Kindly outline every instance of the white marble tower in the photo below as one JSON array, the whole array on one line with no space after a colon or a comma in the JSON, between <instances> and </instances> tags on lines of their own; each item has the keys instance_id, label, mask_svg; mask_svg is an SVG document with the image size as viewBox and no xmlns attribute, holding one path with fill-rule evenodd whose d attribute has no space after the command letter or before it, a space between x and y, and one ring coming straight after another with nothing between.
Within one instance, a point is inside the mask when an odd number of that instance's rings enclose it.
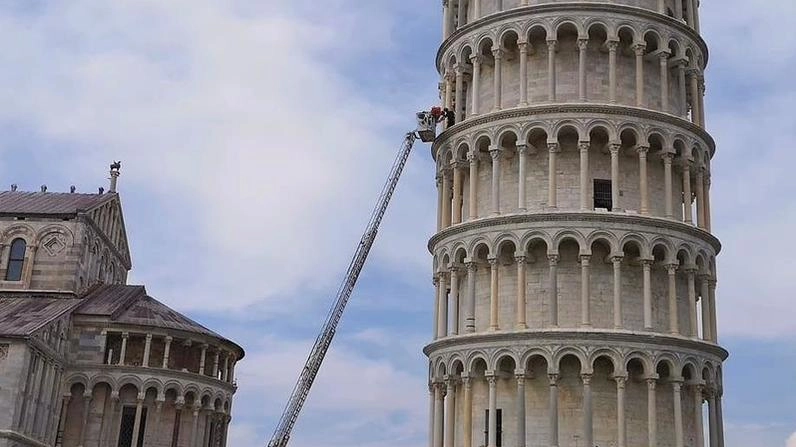
<instances>
[{"instance_id":1,"label":"white marble tower","mask_svg":"<svg viewBox=\"0 0 796 447\"><path fill-rule=\"evenodd\" d=\"M437 55L442 104L456 112L456 123L442 132L433 145L438 185L438 231L428 244L434 258L435 312L433 341L428 345L430 392L429 447L723 447L722 364L729 354L716 343L716 258L721 244L711 233L710 166L716 145L705 129L703 74L709 51L699 32L698 0L444 0L443 40Z\"/></svg>"}]
</instances>

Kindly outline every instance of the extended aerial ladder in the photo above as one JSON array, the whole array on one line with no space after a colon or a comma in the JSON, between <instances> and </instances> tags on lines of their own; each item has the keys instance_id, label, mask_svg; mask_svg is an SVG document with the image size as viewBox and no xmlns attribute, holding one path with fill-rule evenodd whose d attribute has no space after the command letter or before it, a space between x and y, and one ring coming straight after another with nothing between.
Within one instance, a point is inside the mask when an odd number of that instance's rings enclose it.
<instances>
[{"instance_id":1,"label":"extended aerial ladder","mask_svg":"<svg viewBox=\"0 0 796 447\"><path fill-rule=\"evenodd\" d=\"M292 431L335 334L344 311L375 240L380 225L415 142L419 138L424 142L432 142L436 135L436 116L429 112L417 112L418 127L415 131L407 133L394 162L387 180L380 194L376 205L339 288L334 303L329 312L320 333L317 337L270 441L267 447L286 447Z\"/></svg>"}]
</instances>

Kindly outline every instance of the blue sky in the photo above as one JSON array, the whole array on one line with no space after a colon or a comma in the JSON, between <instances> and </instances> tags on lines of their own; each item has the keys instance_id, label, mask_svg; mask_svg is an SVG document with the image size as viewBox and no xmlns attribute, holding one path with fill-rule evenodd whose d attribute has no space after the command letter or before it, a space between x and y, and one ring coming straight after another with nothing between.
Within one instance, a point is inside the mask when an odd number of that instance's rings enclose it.
<instances>
[{"instance_id":1,"label":"blue sky","mask_svg":"<svg viewBox=\"0 0 796 447\"><path fill-rule=\"evenodd\" d=\"M345 268L403 134L413 123L413 113L435 102L437 76L432 65L441 32L438 2L371 0L267 0L144 0L47 2L0 0L0 154L0 178L31 191L46 183L52 191L66 191L73 183L82 192L105 186L109 161L123 160L120 186L135 266L130 282L146 284L151 294L244 345L249 353L238 372L239 385L230 446L263 445L271 432ZM790 235L796 216L794 165L796 29L781 23L796 14L793 0L768 0L764 6L744 0L702 1L702 28L711 48L707 103L709 128L719 144L713 175L714 230L726 246L719 261L719 315L721 340L733 353L726 368L725 417L727 447L783 447L796 429L796 328L791 300L796 293L793 277L796 242ZM335 343L294 434L293 446L415 447L426 442L427 391L422 346L430 337L433 288L426 242L434 226L434 173L427 146L420 146L413 155Z\"/></svg>"}]
</instances>

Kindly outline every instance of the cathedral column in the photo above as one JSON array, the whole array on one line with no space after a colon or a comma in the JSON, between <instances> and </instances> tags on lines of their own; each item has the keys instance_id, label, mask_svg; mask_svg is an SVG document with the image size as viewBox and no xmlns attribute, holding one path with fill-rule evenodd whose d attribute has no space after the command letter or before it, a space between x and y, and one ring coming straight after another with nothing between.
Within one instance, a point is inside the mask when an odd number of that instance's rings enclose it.
<instances>
[{"instance_id":1,"label":"cathedral column","mask_svg":"<svg viewBox=\"0 0 796 447\"><path fill-rule=\"evenodd\" d=\"M724 436L723 420L722 399L722 391L718 390L715 400L716 404L717 423L718 443L719 447L725 447Z\"/></svg>"},{"instance_id":2,"label":"cathedral column","mask_svg":"<svg viewBox=\"0 0 796 447\"><path fill-rule=\"evenodd\" d=\"M518 160L518 177L519 182L518 187L518 210L520 213L527 211L527 193L526 191L527 187L526 170L527 162L528 144L517 144Z\"/></svg>"},{"instance_id":3,"label":"cathedral column","mask_svg":"<svg viewBox=\"0 0 796 447\"><path fill-rule=\"evenodd\" d=\"M698 96L700 119L701 127L706 128L705 108L704 99L706 89L705 82L704 74L700 73L698 80Z\"/></svg>"},{"instance_id":4,"label":"cathedral column","mask_svg":"<svg viewBox=\"0 0 796 447\"><path fill-rule=\"evenodd\" d=\"M558 42L557 40L547 40L548 52L548 98L550 102L556 102L556 54Z\"/></svg>"},{"instance_id":5,"label":"cathedral column","mask_svg":"<svg viewBox=\"0 0 796 447\"><path fill-rule=\"evenodd\" d=\"M633 48L636 58L636 107L644 107L644 53L647 45L643 43L634 44Z\"/></svg>"},{"instance_id":6,"label":"cathedral column","mask_svg":"<svg viewBox=\"0 0 796 447\"><path fill-rule=\"evenodd\" d=\"M643 290L644 322L644 326L645 330L653 330L652 299L651 274L651 269L653 261L645 259L641 261L643 269Z\"/></svg>"},{"instance_id":7,"label":"cathedral column","mask_svg":"<svg viewBox=\"0 0 796 447\"><path fill-rule=\"evenodd\" d=\"M477 268L477 264L474 262L466 262L467 271L468 297L466 321L466 332L471 333L475 332L475 312L476 290L475 279Z\"/></svg>"},{"instance_id":8,"label":"cathedral column","mask_svg":"<svg viewBox=\"0 0 796 447\"><path fill-rule=\"evenodd\" d=\"M459 269L458 265L452 265L450 268L450 280L451 284L450 295L450 307L451 335L458 335L459 331L460 300L459 273L458 275Z\"/></svg>"},{"instance_id":9,"label":"cathedral column","mask_svg":"<svg viewBox=\"0 0 796 447\"><path fill-rule=\"evenodd\" d=\"M454 435L456 426L455 395L455 384L454 379L450 378L446 379L447 390L445 400L445 426L444 441L445 447L454 447Z\"/></svg>"},{"instance_id":10,"label":"cathedral column","mask_svg":"<svg viewBox=\"0 0 796 447\"><path fill-rule=\"evenodd\" d=\"M591 386L592 374L583 374L581 375L583 387L583 412L584 410L583 424L584 442L586 446L594 446L593 438L594 436L593 421L592 388Z\"/></svg>"},{"instance_id":11,"label":"cathedral column","mask_svg":"<svg viewBox=\"0 0 796 447\"><path fill-rule=\"evenodd\" d=\"M206 344L202 344L201 347L200 361L198 374L199 373L201 375L205 375L206 357L207 350L209 346Z\"/></svg>"},{"instance_id":12,"label":"cathedral column","mask_svg":"<svg viewBox=\"0 0 796 447\"><path fill-rule=\"evenodd\" d=\"M680 96L681 108L679 115L683 118L687 118L688 112L687 90L686 71L686 66L685 62L682 58L677 61L678 88L678 92Z\"/></svg>"},{"instance_id":13,"label":"cathedral column","mask_svg":"<svg viewBox=\"0 0 796 447\"><path fill-rule=\"evenodd\" d=\"M609 52L609 103L617 103L617 52L619 45L619 40L609 40L606 42Z\"/></svg>"},{"instance_id":14,"label":"cathedral column","mask_svg":"<svg viewBox=\"0 0 796 447\"><path fill-rule=\"evenodd\" d=\"M428 429L429 437L429 447L435 447L435 401L436 403L435 394L436 387L433 383L429 383L429 431Z\"/></svg>"},{"instance_id":15,"label":"cathedral column","mask_svg":"<svg viewBox=\"0 0 796 447\"><path fill-rule=\"evenodd\" d=\"M647 378L648 394L648 431L649 447L657 447L657 403L656 394L657 378Z\"/></svg>"},{"instance_id":16,"label":"cathedral column","mask_svg":"<svg viewBox=\"0 0 796 447\"><path fill-rule=\"evenodd\" d=\"M613 295L614 317L614 329L623 329L622 308L621 285L621 264L624 257L618 256L614 256L610 258L613 265Z\"/></svg>"},{"instance_id":17,"label":"cathedral column","mask_svg":"<svg viewBox=\"0 0 796 447\"><path fill-rule=\"evenodd\" d=\"M486 378L488 382L489 389L488 400L489 409L488 422L488 442L487 447L497 447L497 379L493 372L489 371L487 374Z\"/></svg>"},{"instance_id":18,"label":"cathedral column","mask_svg":"<svg viewBox=\"0 0 796 447\"><path fill-rule=\"evenodd\" d=\"M225 353L224 356L222 374L221 372L222 377L221 380L225 382L229 382L229 363L231 354L229 353Z\"/></svg>"},{"instance_id":19,"label":"cathedral column","mask_svg":"<svg viewBox=\"0 0 796 447\"><path fill-rule=\"evenodd\" d=\"M443 212L444 204L443 206L444 199L444 195L442 187L442 177L440 173L438 173L435 179L436 180L437 194L437 232L441 231L443 228Z\"/></svg>"},{"instance_id":20,"label":"cathedral column","mask_svg":"<svg viewBox=\"0 0 796 447\"><path fill-rule=\"evenodd\" d=\"M669 264L665 266L668 274L668 288L670 331L672 335L680 335L678 312L676 275L678 264Z\"/></svg>"},{"instance_id":21,"label":"cathedral column","mask_svg":"<svg viewBox=\"0 0 796 447\"><path fill-rule=\"evenodd\" d=\"M548 165L549 170L548 175L548 208L557 208L557 161L558 143L548 143L549 158Z\"/></svg>"},{"instance_id":22,"label":"cathedral column","mask_svg":"<svg viewBox=\"0 0 796 447\"><path fill-rule=\"evenodd\" d=\"M463 419L464 417L463 430L463 447L472 447L472 386L470 376L463 376L462 378L464 386L464 412Z\"/></svg>"},{"instance_id":23,"label":"cathedral column","mask_svg":"<svg viewBox=\"0 0 796 447\"><path fill-rule=\"evenodd\" d=\"M548 374L550 388L549 389L549 428L550 438L549 447L559 447L559 419L558 415L559 393L558 386L559 374Z\"/></svg>"},{"instance_id":24,"label":"cathedral column","mask_svg":"<svg viewBox=\"0 0 796 447\"><path fill-rule=\"evenodd\" d=\"M666 50L659 53L661 94L661 106L664 113L669 113L669 60L670 52Z\"/></svg>"},{"instance_id":25,"label":"cathedral column","mask_svg":"<svg viewBox=\"0 0 796 447\"><path fill-rule=\"evenodd\" d=\"M708 281L708 293L710 304L710 311L711 335L711 339L714 343L718 343L717 325L716 304L716 289L717 283L716 279L711 277Z\"/></svg>"},{"instance_id":26,"label":"cathedral column","mask_svg":"<svg viewBox=\"0 0 796 447\"><path fill-rule=\"evenodd\" d=\"M216 378L218 377L219 364L220 360L220 351L216 350L214 355L214 359L212 371L213 377Z\"/></svg>"},{"instance_id":27,"label":"cathedral column","mask_svg":"<svg viewBox=\"0 0 796 447\"><path fill-rule=\"evenodd\" d=\"M719 447L718 442L718 421L716 407L715 390L712 389L708 391L708 407L709 435L710 447Z\"/></svg>"},{"instance_id":28,"label":"cathedral column","mask_svg":"<svg viewBox=\"0 0 796 447\"><path fill-rule=\"evenodd\" d=\"M439 325L440 317L440 312L441 306L440 301L441 297L440 286L440 279L441 273L438 273L433 276L433 284L435 288L434 303L433 331L433 339L435 340L439 339L440 323Z\"/></svg>"},{"instance_id":29,"label":"cathedral column","mask_svg":"<svg viewBox=\"0 0 796 447\"><path fill-rule=\"evenodd\" d=\"M684 18L683 13L682 2L681 0L677 0L673 3L675 3L675 18L682 21Z\"/></svg>"},{"instance_id":30,"label":"cathedral column","mask_svg":"<svg viewBox=\"0 0 796 447\"><path fill-rule=\"evenodd\" d=\"M517 264L517 297L516 310L517 314L516 329L521 330L527 329L526 294L526 277L527 257L523 256L515 256L515 261Z\"/></svg>"},{"instance_id":31,"label":"cathedral column","mask_svg":"<svg viewBox=\"0 0 796 447\"><path fill-rule=\"evenodd\" d=\"M458 7L457 28L458 29L462 27L467 24L466 10L465 5L465 0L458 0L457 3Z\"/></svg>"},{"instance_id":32,"label":"cathedral column","mask_svg":"<svg viewBox=\"0 0 796 447\"><path fill-rule=\"evenodd\" d=\"M86 433L88 429L88 421L90 410L90 405L92 401L92 395L90 390L85 390L83 397L83 410L79 433L80 433L78 445L79 447L85 445Z\"/></svg>"},{"instance_id":33,"label":"cathedral column","mask_svg":"<svg viewBox=\"0 0 796 447\"><path fill-rule=\"evenodd\" d=\"M142 366L145 367L149 367L149 360L151 349L151 345L153 336L151 333L147 333L145 338L144 355L143 353Z\"/></svg>"},{"instance_id":34,"label":"cathedral column","mask_svg":"<svg viewBox=\"0 0 796 447\"><path fill-rule=\"evenodd\" d=\"M627 377L622 376L618 376L614 378L616 382L617 388L617 440L618 438L617 447L626 447L626 423L625 400Z\"/></svg>"},{"instance_id":35,"label":"cathedral column","mask_svg":"<svg viewBox=\"0 0 796 447\"><path fill-rule=\"evenodd\" d=\"M434 447L444 447L443 442L444 438L443 427L444 410L443 406L444 402L444 394L443 385L440 383L434 383L434 428L433 432L434 436Z\"/></svg>"},{"instance_id":36,"label":"cathedral column","mask_svg":"<svg viewBox=\"0 0 796 447\"><path fill-rule=\"evenodd\" d=\"M711 217L710 192L711 182L710 174L711 173L707 172L704 179L705 183L704 187L705 193L704 192L705 206L705 224L706 222L705 231L711 232L712 228Z\"/></svg>"},{"instance_id":37,"label":"cathedral column","mask_svg":"<svg viewBox=\"0 0 796 447\"><path fill-rule=\"evenodd\" d=\"M62 446L63 434L65 430L65 423L66 419L71 396L67 394L63 396L62 401L60 415L57 425L57 432L55 437L58 442L56 442L56 446Z\"/></svg>"},{"instance_id":38,"label":"cathedral column","mask_svg":"<svg viewBox=\"0 0 796 447\"><path fill-rule=\"evenodd\" d=\"M453 111L453 94L455 78L455 74L451 70L446 70L443 80L444 82L444 107L449 110ZM447 120L445 120L444 123L445 128L447 129Z\"/></svg>"},{"instance_id":39,"label":"cathedral column","mask_svg":"<svg viewBox=\"0 0 796 447\"><path fill-rule=\"evenodd\" d=\"M699 276L700 284L702 308L702 321L703 341L712 341L711 312L709 294L709 286L708 282L710 278L706 273Z\"/></svg>"},{"instance_id":40,"label":"cathedral column","mask_svg":"<svg viewBox=\"0 0 796 447\"><path fill-rule=\"evenodd\" d=\"M448 332L447 323L448 317L447 298L448 294L447 285L447 276L446 272L440 272L438 276L439 287L438 306L437 338L442 338L446 337Z\"/></svg>"},{"instance_id":41,"label":"cathedral column","mask_svg":"<svg viewBox=\"0 0 796 447\"><path fill-rule=\"evenodd\" d=\"M499 47L493 47L492 52L494 59L494 104L493 111L497 111L501 110L502 104L502 64L503 50Z\"/></svg>"},{"instance_id":42,"label":"cathedral column","mask_svg":"<svg viewBox=\"0 0 796 447\"><path fill-rule=\"evenodd\" d=\"M516 401L517 413L517 447L526 447L526 404L525 381L525 376L524 371L520 370L515 371L515 376L517 383L517 397Z\"/></svg>"},{"instance_id":43,"label":"cathedral column","mask_svg":"<svg viewBox=\"0 0 796 447\"><path fill-rule=\"evenodd\" d=\"M703 125L700 121L701 112L699 109L699 88L698 69L690 69L689 71L691 87L691 122L701 127Z\"/></svg>"},{"instance_id":44,"label":"cathedral column","mask_svg":"<svg viewBox=\"0 0 796 447\"><path fill-rule=\"evenodd\" d=\"M462 168L457 160L453 165L453 183L452 206L452 214L451 219L453 226L462 223L462 197L463 193L462 188L463 184L462 173Z\"/></svg>"},{"instance_id":45,"label":"cathedral column","mask_svg":"<svg viewBox=\"0 0 796 447\"><path fill-rule=\"evenodd\" d=\"M124 366L125 364L126 351L127 347L127 342L129 337L129 333L127 332L123 332L122 335L122 343L120 351L120 357L118 365L120 366Z\"/></svg>"},{"instance_id":46,"label":"cathedral column","mask_svg":"<svg viewBox=\"0 0 796 447\"><path fill-rule=\"evenodd\" d=\"M452 34L453 14L451 0L442 0L443 8L443 40L448 38Z\"/></svg>"},{"instance_id":47,"label":"cathedral column","mask_svg":"<svg viewBox=\"0 0 796 447\"><path fill-rule=\"evenodd\" d=\"M522 39L518 44L520 56L520 79L519 77L520 85L520 94L519 107L526 107L528 103L528 42Z\"/></svg>"},{"instance_id":48,"label":"cathedral column","mask_svg":"<svg viewBox=\"0 0 796 447\"><path fill-rule=\"evenodd\" d=\"M468 153L469 169L469 207L468 220L471 221L478 218L478 211L477 192L479 176L478 173L478 159L476 151L472 150Z\"/></svg>"},{"instance_id":49,"label":"cathedral column","mask_svg":"<svg viewBox=\"0 0 796 447\"><path fill-rule=\"evenodd\" d=\"M482 56L480 55L474 55L469 58L473 66L472 92L471 109L470 116L477 116L479 112L480 88Z\"/></svg>"},{"instance_id":50,"label":"cathedral column","mask_svg":"<svg viewBox=\"0 0 796 447\"><path fill-rule=\"evenodd\" d=\"M590 306L590 296L591 292L590 283L590 263L591 255L580 255L581 269L581 312L582 314L581 325L585 327L591 327Z\"/></svg>"},{"instance_id":51,"label":"cathedral column","mask_svg":"<svg viewBox=\"0 0 796 447\"><path fill-rule=\"evenodd\" d=\"M682 378L676 378L672 380L673 394L674 423L675 435L675 447L684 447L684 431L683 426L682 403L681 391L683 382Z\"/></svg>"},{"instance_id":52,"label":"cathedral column","mask_svg":"<svg viewBox=\"0 0 796 447\"><path fill-rule=\"evenodd\" d=\"M577 42L579 53L579 76L578 89L580 102L586 102L587 100L587 59L588 38L585 39L579 38Z\"/></svg>"},{"instance_id":53,"label":"cathedral column","mask_svg":"<svg viewBox=\"0 0 796 447\"><path fill-rule=\"evenodd\" d=\"M490 331L499 331L499 280L498 276L499 262L498 258L489 258L490 270L490 328L489 326Z\"/></svg>"},{"instance_id":54,"label":"cathedral column","mask_svg":"<svg viewBox=\"0 0 796 447\"><path fill-rule=\"evenodd\" d=\"M558 297L557 266L560 259L559 255L548 255L549 265L549 282L550 280L549 290L550 322L551 327L558 327Z\"/></svg>"},{"instance_id":55,"label":"cathedral column","mask_svg":"<svg viewBox=\"0 0 796 447\"><path fill-rule=\"evenodd\" d=\"M493 215L500 215L500 183L501 179L500 172L500 165L501 151L498 146L492 146L490 149L490 154L492 161L492 199Z\"/></svg>"},{"instance_id":56,"label":"cathedral column","mask_svg":"<svg viewBox=\"0 0 796 447\"><path fill-rule=\"evenodd\" d=\"M198 443L197 432L198 434L198 419L199 413L201 409L201 404L197 401L192 408L192 422L191 435L189 443L189 446L195 446L200 443ZM133 445L136 446L135 442Z\"/></svg>"},{"instance_id":57,"label":"cathedral column","mask_svg":"<svg viewBox=\"0 0 796 447\"><path fill-rule=\"evenodd\" d=\"M691 203L692 195L691 190L690 167L690 162L687 160L683 160L682 174L683 176L683 191L684 219L685 224L693 224L693 217L692 215L693 211Z\"/></svg>"},{"instance_id":58,"label":"cathedral column","mask_svg":"<svg viewBox=\"0 0 796 447\"><path fill-rule=\"evenodd\" d=\"M700 167L696 169L695 179L696 187L697 223L697 227L704 229L705 227L705 219L704 196L704 169Z\"/></svg>"},{"instance_id":59,"label":"cathedral column","mask_svg":"<svg viewBox=\"0 0 796 447\"><path fill-rule=\"evenodd\" d=\"M587 211L593 208L589 203L589 197L588 193L589 189L589 179L590 175L589 164L589 155L590 143L587 141L583 141L578 144L580 156L580 207L581 211Z\"/></svg>"},{"instance_id":60,"label":"cathedral column","mask_svg":"<svg viewBox=\"0 0 796 447\"><path fill-rule=\"evenodd\" d=\"M473 1L473 20L478 20L481 16L481 0L470 0Z\"/></svg>"},{"instance_id":61,"label":"cathedral column","mask_svg":"<svg viewBox=\"0 0 796 447\"><path fill-rule=\"evenodd\" d=\"M637 149L639 160L640 193L641 198L640 207L640 213L643 215L649 215L649 199L648 176L648 171L647 158L649 147L640 146Z\"/></svg>"},{"instance_id":62,"label":"cathedral column","mask_svg":"<svg viewBox=\"0 0 796 447\"><path fill-rule=\"evenodd\" d=\"M610 143L611 167L612 191L612 211L617 212L621 211L621 207L619 206L620 196L619 197L620 188L619 154L620 154L621 145L616 143Z\"/></svg>"},{"instance_id":63,"label":"cathedral column","mask_svg":"<svg viewBox=\"0 0 796 447\"><path fill-rule=\"evenodd\" d=\"M673 219L674 214L673 211L673 179L672 166L674 155L672 152L665 152L661 154L663 159L664 165L665 214L666 219Z\"/></svg>"},{"instance_id":64,"label":"cathedral column","mask_svg":"<svg viewBox=\"0 0 796 447\"><path fill-rule=\"evenodd\" d=\"M697 301L695 282L696 269L690 267L686 267L685 272L687 276L688 304L691 321L691 338L698 338L699 336L698 314Z\"/></svg>"},{"instance_id":65,"label":"cathedral column","mask_svg":"<svg viewBox=\"0 0 796 447\"><path fill-rule=\"evenodd\" d=\"M140 433L141 420L142 416L143 404L145 396L140 392L137 398L133 429L132 440L131 445L136 447L139 443Z\"/></svg>"},{"instance_id":66,"label":"cathedral column","mask_svg":"<svg viewBox=\"0 0 796 447\"><path fill-rule=\"evenodd\" d=\"M704 385L700 384L693 385L694 393L694 411L695 433L696 436L695 441L695 447L704 447L704 443L703 410L703 393Z\"/></svg>"},{"instance_id":67,"label":"cathedral column","mask_svg":"<svg viewBox=\"0 0 796 447\"><path fill-rule=\"evenodd\" d=\"M465 90L464 83L465 68L463 64L458 64L454 67L455 75L455 119L458 124L463 121L465 116L464 99ZM463 11L463 8L459 9Z\"/></svg>"},{"instance_id":68,"label":"cathedral column","mask_svg":"<svg viewBox=\"0 0 796 447\"><path fill-rule=\"evenodd\" d=\"M443 197L442 206L442 229L445 229L451 226L451 186L452 180L449 173L450 169L448 166L442 169L442 193Z\"/></svg>"}]
</instances>

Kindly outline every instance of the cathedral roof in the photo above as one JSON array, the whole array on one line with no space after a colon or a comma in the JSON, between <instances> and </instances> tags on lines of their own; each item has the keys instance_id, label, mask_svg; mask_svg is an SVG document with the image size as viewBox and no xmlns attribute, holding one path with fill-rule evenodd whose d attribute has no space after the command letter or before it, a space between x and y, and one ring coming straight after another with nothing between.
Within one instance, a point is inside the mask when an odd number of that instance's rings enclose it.
<instances>
[{"instance_id":1,"label":"cathedral roof","mask_svg":"<svg viewBox=\"0 0 796 447\"><path fill-rule=\"evenodd\" d=\"M115 194L54 193L43 192L2 191L0 195L0 214L23 215L73 215L83 211L87 211L113 199Z\"/></svg>"},{"instance_id":2,"label":"cathedral roof","mask_svg":"<svg viewBox=\"0 0 796 447\"><path fill-rule=\"evenodd\" d=\"M122 285L101 285L91 290L84 298L83 303L75 310L74 315L81 315L105 317L109 318L111 322L124 324L172 329L199 334L227 341L225 338L149 296L144 286Z\"/></svg>"},{"instance_id":3,"label":"cathedral roof","mask_svg":"<svg viewBox=\"0 0 796 447\"><path fill-rule=\"evenodd\" d=\"M71 310L82 302L78 299L70 299L46 297L24 296L17 295L11 296L0 296L0 336L17 337L25 337Z\"/></svg>"}]
</instances>

